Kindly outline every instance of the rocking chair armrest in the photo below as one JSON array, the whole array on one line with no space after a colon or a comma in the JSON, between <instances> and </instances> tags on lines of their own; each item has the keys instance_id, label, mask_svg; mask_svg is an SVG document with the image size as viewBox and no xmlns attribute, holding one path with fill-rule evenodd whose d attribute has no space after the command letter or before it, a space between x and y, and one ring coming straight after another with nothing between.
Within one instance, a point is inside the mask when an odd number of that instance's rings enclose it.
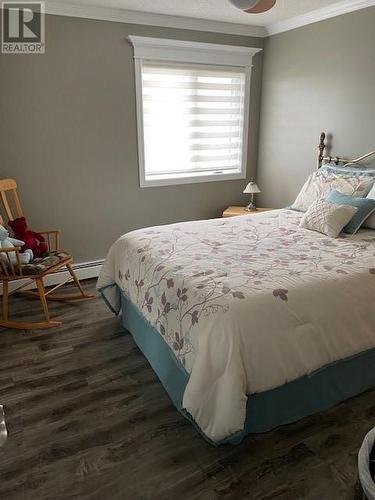
<instances>
[{"instance_id":1,"label":"rocking chair armrest","mask_svg":"<svg viewBox=\"0 0 375 500\"><path fill-rule=\"evenodd\" d=\"M59 251L60 249L60 240L61 230L59 229L54 229L56 230L38 231L41 235L46 237L47 242L49 250L52 251L52 250ZM54 244L52 249L51 240L51 236L54 236Z\"/></svg>"},{"instance_id":2,"label":"rocking chair armrest","mask_svg":"<svg viewBox=\"0 0 375 500\"><path fill-rule=\"evenodd\" d=\"M43 235L49 235L47 234L57 233L61 234L61 229L52 229L54 230L38 231L38 232Z\"/></svg>"},{"instance_id":3,"label":"rocking chair armrest","mask_svg":"<svg viewBox=\"0 0 375 500\"><path fill-rule=\"evenodd\" d=\"M0 260L0 274L3 274L9 277L10 276L15 277L17 276L15 268L13 263L11 259L7 258L6 263L1 257ZM8 258L8 253L16 252L16 257L17 265L19 272L18 276L22 275L22 267L20 257L20 247L10 247L6 248L0 248L0 257L3 252Z\"/></svg>"}]
</instances>

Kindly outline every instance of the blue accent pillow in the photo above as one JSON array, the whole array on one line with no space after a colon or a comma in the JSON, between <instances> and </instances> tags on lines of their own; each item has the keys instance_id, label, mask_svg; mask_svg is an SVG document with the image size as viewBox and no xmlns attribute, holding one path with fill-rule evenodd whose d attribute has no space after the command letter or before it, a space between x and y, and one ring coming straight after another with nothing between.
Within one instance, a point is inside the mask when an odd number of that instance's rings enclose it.
<instances>
[{"instance_id":1,"label":"blue accent pillow","mask_svg":"<svg viewBox=\"0 0 375 500\"><path fill-rule=\"evenodd\" d=\"M337 175L348 175L356 177L360 176L364 176L375 177L375 168L359 164L350 164L346 167L338 165L332 164L324 164L320 170L325 171L329 173L334 173Z\"/></svg>"},{"instance_id":2,"label":"blue accent pillow","mask_svg":"<svg viewBox=\"0 0 375 500\"><path fill-rule=\"evenodd\" d=\"M350 205L358 208L358 210L351 220L343 229L344 232L348 234L355 234L360 228L365 221L371 214L375 212L375 200L367 198L358 198L343 194L340 191L332 190L326 199L329 202L340 205Z\"/></svg>"}]
</instances>

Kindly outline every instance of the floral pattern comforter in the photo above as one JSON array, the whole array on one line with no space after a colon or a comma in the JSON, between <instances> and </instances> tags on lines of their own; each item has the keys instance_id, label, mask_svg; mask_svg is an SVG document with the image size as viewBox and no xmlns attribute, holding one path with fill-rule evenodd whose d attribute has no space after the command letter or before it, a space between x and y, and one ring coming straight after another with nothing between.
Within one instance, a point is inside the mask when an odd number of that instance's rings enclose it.
<instances>
[{"instance_id":1,"label":"floral pattern comforter","mask_svg":"<svg viewBox=\"0 0 375 500\"><path fill-rule=\"evenodd\" d=\"M354 236L343 236L335 240L321 234L300 228L300 213L289 210L279 210L262 214L169 225L133 231L118 239L109 251L98 282L98 287L114 311L118 313L120 290L134 303L147 320L162 336L190 375L182 405L193 417L206 435L213 441L218 441L242 429L245 420L247 395L279 386L331 363L375 346L375 231L365 229Z\"/></svg>"}]
</instances>

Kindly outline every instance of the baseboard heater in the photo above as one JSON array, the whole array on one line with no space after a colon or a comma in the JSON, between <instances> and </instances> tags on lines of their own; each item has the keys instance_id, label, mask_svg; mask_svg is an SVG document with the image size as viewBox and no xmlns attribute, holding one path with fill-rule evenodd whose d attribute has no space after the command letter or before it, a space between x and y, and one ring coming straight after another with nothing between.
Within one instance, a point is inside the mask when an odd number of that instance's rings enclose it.
<instances>
[{"instance_id":1,"label":"baseboard heater","mask_svg":"<svg viewBox=\"0 0 375 500\"><path fill-rule=\"evenodd\" d=\"M98 277L103 264L104 260L98 260L96 261L73 264L73 267L76 273L77 277L81 280ZM60 283L64 280L68 278L69 274L67 270L61 270L61 271L51 274L45 277L44 281L45 287L56 285ZM23 283L23 280L16 281L9 281L9 290L10 292L17 287ZM36 283L32 282L29 287L25 287L25 289L31 289L35 288L35 284ZM3 292L1 283L0 288L0 296Z\"/></svg>"}]
</instances>

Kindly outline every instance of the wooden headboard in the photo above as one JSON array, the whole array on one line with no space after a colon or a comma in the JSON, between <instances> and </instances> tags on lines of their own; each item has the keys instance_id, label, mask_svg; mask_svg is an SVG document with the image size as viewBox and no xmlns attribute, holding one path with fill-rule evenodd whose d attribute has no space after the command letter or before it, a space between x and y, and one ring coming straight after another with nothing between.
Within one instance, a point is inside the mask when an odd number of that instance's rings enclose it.
<instances>
[{"instance_id":1,"label":"wooden headboard","mask_svg":"<svg viewBox=\"0 0 375 500\"><path fill-rule=\"evenodd\" d=\"M318 147L318 155L317 168L319 169L325 163L343 164L344 167L348 165L354 165L374 155L375 155L375 151L372 151L358 158L354 159L347 158L335 156L330 156L331 146L330 139L324 131L320 135L320 139Z\"/></svg>"}]
</instances>

